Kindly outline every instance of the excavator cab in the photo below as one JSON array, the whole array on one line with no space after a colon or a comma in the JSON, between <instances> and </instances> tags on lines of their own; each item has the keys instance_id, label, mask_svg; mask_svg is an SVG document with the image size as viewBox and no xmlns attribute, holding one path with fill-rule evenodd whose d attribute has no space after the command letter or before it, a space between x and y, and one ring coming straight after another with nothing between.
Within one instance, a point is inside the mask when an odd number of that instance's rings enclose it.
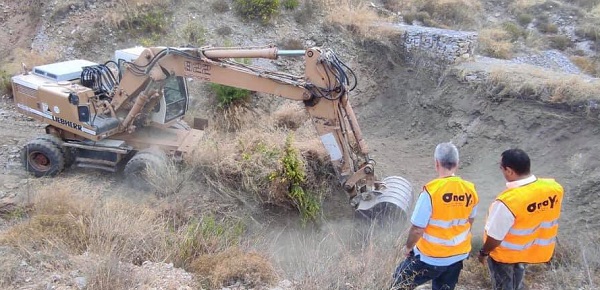
<instances>
[{"instance_id":1,"label":"excavator cab","mask_svg":"<svg viewBox=\"0 0 600 290\"><path fill-rule=\"evenodd\" d=\"M189 98L187 84L184 78L179 76L172 76L166 79L162 90L163 98L161 98L155 107L151 119L155 122L161 124L167 124L184 116L188 110L189 102Z\"/></svg>"}]
</instances>

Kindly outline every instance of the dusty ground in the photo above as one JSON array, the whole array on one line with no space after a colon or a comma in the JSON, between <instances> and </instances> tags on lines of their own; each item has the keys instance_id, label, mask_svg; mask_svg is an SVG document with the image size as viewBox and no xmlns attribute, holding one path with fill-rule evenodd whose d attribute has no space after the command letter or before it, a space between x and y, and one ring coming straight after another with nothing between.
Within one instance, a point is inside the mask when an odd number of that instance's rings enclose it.
<instances>
[{"instance_id":1,"label":"dusty ground","mask_svg":"<svg viewBox=\"0 0 600 290\"><path fill-rule=\"evenodd\" d=\"M234 33L229 40L237 44L252 45L283 41L282 35L302 39L308 44L326 45L338 50L343 60L357 69L360 85L352 98L363 132L377 162L380 176L399 175L411 180L417 192L424 183L434 177L432 154L437 143L451 140L460 147L462 165L459 174L475 183L481 199L480 212L476 220L475 233L481 233L486 208L505 184L498 169L499 154L505 149L516 146L525 149L531 155L534 175L555 177L565 188L565 202L560 236L566 237L579 232L582 226L594 231L599 228L598 200L600 189L600 158L597 152L600 144L600 122L596 119L589 119L581 113L528 100L513 99L493 100L461 83L451 75L434 80L428 72L403 65L396 52L380 46L361 46L343 38L335 33L322 33L317 22L301 30L295 26L290 15L282 17L273 27L268 28L240 23L229 13L224 19L208 17L203 23L208 29L208 41L213 44L223 43L226 39L213 33L218 26L227 25L233 28ZM16 113L10 99L0 102L0 159L3 165L0 175L0 198L26 197L29 191L29 178L21 169L18 159L18 149L32 137L43 132L43 125ZM10 49L17 47L30 47L35 36L34 46L43 44L45 39L83 26L81 13L87 12L87 17L104 13L102 6L70 12L73 16L64 18L64 28L58 29L55 22L42 29L27 21L12 1L0 1L0 27L0 59L10 59ZM289 222L274 221L265 236L274 238L267 248L291 280L302 280L301 259L324 232L316 233L307 239L303 230L300 236L290 224L298 221L293 219ZM114 36L105 35L107 46L96 46L90 51L78 50L67 34L67 46L62 49L69 56L86 56L97 61L105 61L115 47L121 48L133 45L131 40L119 44ZM334 197L327 200L326 208L334 211L324 214L330 221L324 228L335 227L352 236L352 226L347 224L353 213L343 204L343 198ZM182 5L175 24L210 15L208 8L189 9ZM339 244L321 245L317 254L340 248ZM84 174L72 169L66 174ZM45 271L48 280L53 277L51 271ZM28 285L24 279L21 286Z\"/></svg>"}]
</instances>

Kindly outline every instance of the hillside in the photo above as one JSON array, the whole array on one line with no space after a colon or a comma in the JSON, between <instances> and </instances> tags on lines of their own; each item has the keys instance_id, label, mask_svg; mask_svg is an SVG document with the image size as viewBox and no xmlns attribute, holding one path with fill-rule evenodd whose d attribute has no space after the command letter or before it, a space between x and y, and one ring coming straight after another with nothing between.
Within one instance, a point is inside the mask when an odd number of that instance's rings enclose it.
<instances>
[{"instance_id":1,"label":"hillside","mask_svg":"<svg viewBox=\"0 0 600 290\"><path fill-rule=\"evenodd\" d=\"M236 1L140 0L0 1L0 69L3 80L26 66L77 58L102 63L113 58L114 50L136 46L261 46L271 44L290 50L315 46L330 47L358 76L358 85L350 97L380 176L397 175L408 178L417 194L420 187L435 175L431 160L436 143L451 140L460 147L461 163L460 175L476 183L482 204L475 225L475 251L480 243L486 208L505 185L497 166L500 152L515 145L525 149L532 158L534 175L555 177L565 188L565 199L556 258L550 264L531 267L527 274L528 289L595 289L600 281L596 231L599 227L600 158L597 153L600 136L598 30L600 22L600 0L556 1L519 0L499 2L490 0L362 1L338 0L281 1L282 6L261 20L256 11L236 9ZM398 244L405 239L407 222L386 225L372 224L356 217L338 185L312 126L299 103L254 93L245 105L222 111L210 85L195 81L189 81L193 116L209 118L211 127L193 163L180 168L170 165L165 172L157 173L154 194L130 188L121 175L72 167L56 178L34 178L24 172L19 160L19 150L28 140L43 132L43 124L18 114L3 81L0 124L2 172L0 240L0 286L9 289L386 289L399 256ZM441 67L421 65L423 60L407 54L398 39L403 32L399 24L478 32L476 53L460 63ZM275 157L286 149L285 139L291 135L306 167L310 191L321 206L315 221L305 223L294 202L264 180L279 164ZM471 258L466 264L457 289L490 289L487 271ZM302 75L301 59L256 60L251 64Z\"/></svg>"}]
</instances>

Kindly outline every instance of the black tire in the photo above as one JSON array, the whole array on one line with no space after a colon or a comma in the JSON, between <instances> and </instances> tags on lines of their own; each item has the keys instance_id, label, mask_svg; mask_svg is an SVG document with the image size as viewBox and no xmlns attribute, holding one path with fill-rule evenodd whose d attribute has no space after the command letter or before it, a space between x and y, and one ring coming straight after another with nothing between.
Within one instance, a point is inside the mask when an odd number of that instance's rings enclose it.
<instances>
[{"instance_id":1,"label":"black tire","mask_svg":"<svg viewBox=\"0 0 600 290\"><path fill-rule=\"evenodd\" d=\"M67 147L63 145L64 141L58 137L54 135L50 134L43 134L45 135L40 135L35 138L37 139L46 140L52 143L60 149L62 154L64 155L65 163L65 168L69 168L75 162L76 154L74 151L74 148Z\"/></svg>"},{"instance_id":2,"label":"black tire","mask_svg":"<svg viewBox=\"0 0 600 290\"><path fill-rule=\"evenodd\" d=\"M38 177L48 176L52 177L57 175L64 170L65 160L64 156L59 147L47 140L43 139L34 139L26 144L21 151L21 159L24 166L27 171Z\"/></svg>"},{"instance_id":3,"label":"black tire","mask_svg":"<svg viewBox=\"0 0 600 290\"><path fill-rule=\"evenodd\" d=\"M146 149L138 152L129 160L125 166L124 171L128 183L133 187L141 190L150 191L154 189L151 184L148 175L148 168L159 171L165 168L167 158L164 152L157 150Z\"/></svg>"}]
</instances>

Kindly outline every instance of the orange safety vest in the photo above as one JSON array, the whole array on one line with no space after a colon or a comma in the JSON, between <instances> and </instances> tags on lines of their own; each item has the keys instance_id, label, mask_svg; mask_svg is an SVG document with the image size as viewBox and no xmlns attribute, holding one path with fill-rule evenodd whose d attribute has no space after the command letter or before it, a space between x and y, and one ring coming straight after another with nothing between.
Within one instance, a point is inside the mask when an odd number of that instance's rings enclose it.
<instances>
[{"instance_id":1,"label":"orange safety vest","mask_svg":"<svg viewBox=\"0 0 600 290\"><path fill-rule=\"evenodd\" d=\"M560 213L563 196L563 187L553 179L537 179L536 181L519 187L505 190L496 199L505 204L515 217L514 223L501 244L489 254L496 261L504 263L541 263L548 262L552 256L554 251ZM488 237L486 232L484 239Z\"/></svg>"},{"instance_id":2,"label":"orange safety vest","mask_svg":"<svg viewBox=\"0 0 600 290\"><path fill-rule=\"evenodd\" d=\"M424 191L429 194L432 206L432 212L428 225L425 227L423 236L416 244L418 250L427 256L441 258L454 256L469 253L471 249L471 227L468 220L473 208L478 202L478 198L474 184L455 176L434 179L424 186Z\"/></svg>"}]
</instances>

